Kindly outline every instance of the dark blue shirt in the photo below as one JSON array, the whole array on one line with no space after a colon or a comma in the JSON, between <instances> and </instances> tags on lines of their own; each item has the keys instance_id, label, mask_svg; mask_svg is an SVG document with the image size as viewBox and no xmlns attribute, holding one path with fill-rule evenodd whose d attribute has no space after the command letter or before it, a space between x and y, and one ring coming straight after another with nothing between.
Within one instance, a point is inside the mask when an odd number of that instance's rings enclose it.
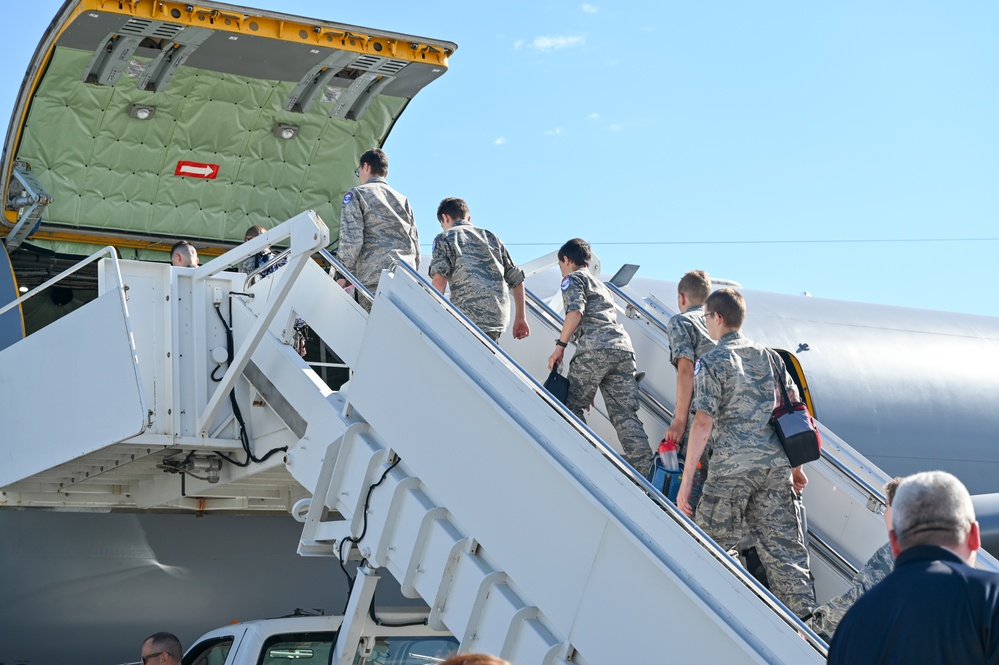
<instances>
[{"instance_id":1,"label":"dark blue shirt","mask_svg":"<svg viewBox=\"0 0 999 665\"><path fill-rule=\"evenodd\" d=\"M843 618L832 641L827 662L835 665L900 664L999 664L999 574L973 568L951 551L938 546L924 545L910 548L899 554L893 572L858 600Z\"/></svg>"}]
</instances>

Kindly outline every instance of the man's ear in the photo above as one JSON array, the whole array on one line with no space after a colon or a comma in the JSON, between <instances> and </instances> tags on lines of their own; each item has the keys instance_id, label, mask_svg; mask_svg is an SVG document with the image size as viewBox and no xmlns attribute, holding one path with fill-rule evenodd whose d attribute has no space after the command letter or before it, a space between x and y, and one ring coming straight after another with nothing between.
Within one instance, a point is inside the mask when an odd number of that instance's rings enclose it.
<instances>
[{"instance_id":1,"label":"man's ear","mask_svg":"<svg viewBox=\"0 0 999 665\"><path fill-rule=\"evenodd\" d=\"M894 557L898 557L902 550L901 549L898 539L894 530L889 530L889 539Z\"/></svg>"},{"instance_id":2,"label":"man's ear","mask_svg":"<svg viewBox=\"0 0 999 665\"><path fill-rule=\"evenodd\" d=\"M973 553L981 548L981 539L979 523L976 521L972 523L967 540L967 545Z\"/></svg>"}]
</instances>

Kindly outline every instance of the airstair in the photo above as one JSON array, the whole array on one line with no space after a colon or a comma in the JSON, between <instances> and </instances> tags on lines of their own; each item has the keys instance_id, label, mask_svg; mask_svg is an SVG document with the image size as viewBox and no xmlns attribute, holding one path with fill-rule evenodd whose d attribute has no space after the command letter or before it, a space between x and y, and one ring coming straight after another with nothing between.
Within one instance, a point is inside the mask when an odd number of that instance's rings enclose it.
<instances>
[{"instance_id":1,"label":"airstair","mask_svg":"<svg viewBox=\"0 0 999 665\"><path fill-rule=\"evenodd\" d=\"M661 652L702 662L823 663L825 645L733 560L621 459L598 433L607 429L598 403L587 427L539 386L560 316L540 298L532 298L530 339L493 344L407 265L383 273L370 315L311 258L328 243L327 227L309 211L196 269L117 260L112 251L99 253L100 297L0 353L0 388L10 397L0 408L5 435L0 472L0 502L7 507L89 510L291 511L304 523L299 554L360 561L334 661L350 664L378 579L391 574L406 595L427 602L431 626L452 631L466 651L489 651L517 663L635 663ZM826 454L809 469L811 481L806 496L819 601L841 592L847 578L883 542L881 472L827 431ZM642 414L651 438L656 441L670 419L667 366L659 317L637 300L624 306L645 376ZM290 345L298 316L352 370L349 382L331 389ZM283 267L258 281L225 269L273 243L291 239Z\"/></svg>"},{"instance_id":2,"label":"airstair","mask_svg":"<svg viewBox=\"0 0 999 665\"><path fill-rule=\"evenodd\" d=\"M885 505L881 489L889 477L819 422L823 440L823 457L807 467L809 483L805 496L807 512L807 539L819 600L838 596L858 568L851 561L863 564L872 553L886 541L883 520L869 517L883 515ZM638 298L610 282L605 282L619 306L619 320L628 332L636 351L639 371L645 373L640 385L640 416L653 445L662 437L674 414L664 406L676 404L676 378L671 365L666 322L678 312L652 294ZM558 335L562 324L561 295L544 299L529 288L527 292L530 306L532 333L548 350L551 336ZM591 428L607 441L614 441L614 432L599 394L587 418ZM537 368L536 353L524 352L518 343L509 346L515 359L524 366ZM533 287L541 286L539 280L528 278ZM540 273L541 264L534 267Z\"/></svg>"}]
</instances>

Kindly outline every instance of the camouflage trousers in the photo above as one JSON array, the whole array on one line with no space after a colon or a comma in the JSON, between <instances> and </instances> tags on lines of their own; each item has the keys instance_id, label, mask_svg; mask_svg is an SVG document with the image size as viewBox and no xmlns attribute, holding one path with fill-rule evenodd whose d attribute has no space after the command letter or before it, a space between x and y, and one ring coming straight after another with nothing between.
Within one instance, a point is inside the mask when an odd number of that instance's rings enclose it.
<instances>
[{"instance_id":1,"label":"camouflage trousers","mask_svg":"<svg viewBox=\"0 0 999 665\"><path fill-rule=\"evenodd\" d=\"M707 463L702 464L697 464L694 470L694 479L690 494L688 499L688 503L696 514L697 507L703 494L703 487L707 477ZM685 461L684 473L690 473ZM702 459L706 459L707 455L705 454Z\"/></svg>"},{"instance_id":2,"label":"camouflage trousers","mask_svg":"<svg viewBox=\"0 0 999 665\"><path fill-rule=\"evenodd\" d=\"M705 484L695 522L725 550L734 549L747 534L755 546L768 578L771 592L798 616L805 616L815 608L815 596L809 568L809 555L805 546L800 512L794 499L790 470L787 466L753 469L740 473L719 475L714 469Z\"/></svg>"},{"instance_id":3,"label":"camouflage trousers","mask_svg":"<svg viewBox=\"0 0 999 665\"><path fill-rule=\"evenodd\" d=\"M872 555L863 568L854 575L849 589L841 595L831 600L815 609L808 623L816 633L825 637L829 642L844 615L860 597L892 572L895 560L890 543L886 543Z\"/></svg>"},{"instance_id":4,"label":"camouflage trousers","mask_svg":"<svg viewBox=\"0 0 999 665\"><path fill-rule=\"evenodd\" d=\"M498 344L503 331L483 331L485 335Z\"/></svg>"},{"instance_id":5,"label":"camouflage trousers","mask_svg":"<svg viewBox=\"0 0 999 665\"><path fill-rule=\"evenodd\" d=\"M639 407L638 384L635 378L637 370L634 354L626 351L611 350L586 352L574 355L570 363L568 376L569 388L566 406L585 423L584 410L591 405L599 386L605 402L609 418L614 427L623 450L623 458L643 475L647 469L651 448L641 420L636 416Z\"/></svg>"},{"instance_id":6,"label":"camouflage trousers","mask_svg":"<svg viewBox=\"0 0 999 665\"><path fill-rule=\"evenodd\" d=\"M366 312L370 314L373 305L373 301L369 300L366 296L359 292L355 292L355 299ZM373 284L365 284L364 286L373 296L375 295L378 283Z\"/></svg>"}]
</instances>

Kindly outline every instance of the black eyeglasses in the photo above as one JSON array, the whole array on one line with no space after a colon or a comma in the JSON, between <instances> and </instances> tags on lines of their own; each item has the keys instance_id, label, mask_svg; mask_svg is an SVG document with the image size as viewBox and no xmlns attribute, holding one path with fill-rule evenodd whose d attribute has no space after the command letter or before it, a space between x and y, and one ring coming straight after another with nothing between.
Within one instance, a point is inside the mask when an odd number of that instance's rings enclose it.
<instances>
[{"instance_id":1,"label":"black eyeglasses","mask_svg":"<svg viewBox=\"0 0 999 665\"><path fill-rule=\"evenodd\" d=\"M165 653L165 651L159 651L161 652L156 652L145 656L141 656L141 661L143 665L147 665L148 661Z\"/></svg>"},{"instance_id":2,"label":"black eyeglasses","mask_svg":"<svg viewBox=\"0 0 999 665\"><path fill-rule=\"evenodd\" d=\"M359 177L359 171L360 167L356 168L355 167L354 173L355 177Z\"/></svg>"},{"instance_id":3,"label":"black eyeglasses","mask_svg":"<svg viewBox=\"0 0 999 665\"><path fill-rule=\"evenodd\" d=\"M715 314L715 312L711 311L705 311L705 316L711 316Z\"/></svg>"}]
</instances>

